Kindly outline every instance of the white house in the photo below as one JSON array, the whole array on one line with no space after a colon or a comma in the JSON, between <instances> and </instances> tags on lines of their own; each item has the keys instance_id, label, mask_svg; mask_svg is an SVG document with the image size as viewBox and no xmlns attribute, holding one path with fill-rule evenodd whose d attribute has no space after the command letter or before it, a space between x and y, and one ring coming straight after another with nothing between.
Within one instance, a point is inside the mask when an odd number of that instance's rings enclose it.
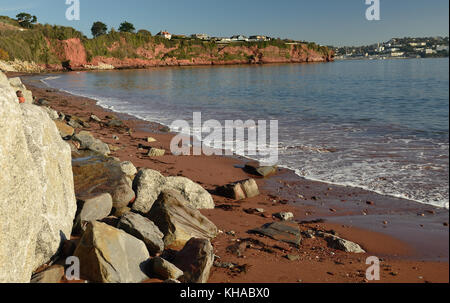
<instances>
[{"instance_id":1,"label":"white house","mask_svg":"<svg viewBox=\"0 0 450 303\"><path fill-rule=\"evenodd\" d=\"M166 31L161 31L157 34L156 35L156 36L160 36L165 38L166 39L171 40L172 38L172 34Z\"/></svg>"}]
</instances>

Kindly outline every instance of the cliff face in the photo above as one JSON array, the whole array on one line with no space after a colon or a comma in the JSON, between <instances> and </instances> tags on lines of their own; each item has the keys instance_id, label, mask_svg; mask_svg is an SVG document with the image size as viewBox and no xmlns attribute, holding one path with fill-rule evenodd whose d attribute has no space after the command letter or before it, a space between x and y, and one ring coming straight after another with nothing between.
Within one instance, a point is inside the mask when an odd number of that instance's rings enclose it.
<instances>
[{"instance_id":1,"label":"cliff face","mask_svg":"<svg viewBox=\"0 0 450 303\"><path fill-rule=\"evenodd\" d=\"M327 62L333 60L333 52L327 48L311 43L298 43L281 40L275 40L263 42L238 42L222 45L214 42L188 39L178 39L170 40L141 33L123 33L113 32L90 40L72 28L44 25L23 32L16 30L0 31L0 51L4 54L0 58L0 68L4 70L27 71L25 66L34 66L32 72L39 70L66 70L128 68L143 68L159 66L209 65L244 64L288 63L317 62Z\"/></svg>"}]
</instances>

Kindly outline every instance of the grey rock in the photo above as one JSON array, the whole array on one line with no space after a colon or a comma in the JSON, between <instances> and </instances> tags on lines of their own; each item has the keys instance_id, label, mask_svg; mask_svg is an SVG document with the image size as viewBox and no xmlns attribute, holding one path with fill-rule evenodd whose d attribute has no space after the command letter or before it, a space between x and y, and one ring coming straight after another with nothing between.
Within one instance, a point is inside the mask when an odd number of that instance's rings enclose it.
<instances>
[{"instance_id":1,"label":"grey rock","mask_svg":"<svg viewBox=\"0 0 450 303\"><path fill-rule=\"evenodd\" d=\"M147 217L155 223L164 235L164 239L165 247L174 249L181 248L193 237L207 239L211 239L217 236L218 232L217 227L197 210L187 205L187 201L178 192L171 190L164 190L153 205Z\"/></svg>"},{"instance_id":2,"label":"grey rock","mask_svg":"<svg viewBox=\"0 0 450 303\"><path fill-rule=\"evenodd\" d=\"M124 161L126 162L122 162L120 165L122 172L128 176L132 177L136 175L137 174L137 170L135 166L129 161Z\"/></svg>"},{"instance_id":3,"label":"grey rock","mask_svg":"<svg viewBox=\"0 0 450 303\"><path fill-rule=\"evenodd\" d=\"M189 206L198 209L215 209L215 204L212 197L210 193L206 191L203 187L187 178L183 177L168 177L164 185L164 189L174 190L180 193L187 201Z\"/></svg>"},{"instance_id":4,"label":"grey rock","mask_svg":"<svg viewBox=\"0 0 450 303\"><path fill-rule=\"evenodd\" d=\"M110 194L106 193L87 199L78 201L78 213L77 215L74 229L77 231L84 230L85 223L92 221L102 220L110 215L113 205L112 198Z\"/></svg>"},{"instance_id":5,"label":"grey rock","mask_svg":"<svg viewBox=\"0 0 450 303\"><path fill-rule=\"evenodd\" d=\"M281 219L283 221L289 221L294 219L294 214L290 212L282 212L274 214L275 217Z\"/></svg>"},{"instance_id":6,"label":"grey rock","mask_svg":"<svg viewBox=\"0 0 450 303\"><path fill-rule=\"evenodd\" d=\"M80 149L86 149L97 152L103 155L109 155L110 151L109 146L105 143L93 137L91 133L86 131L81 131L80 133L76 134L72 139L80 143ZM69 124L69 125L73 127L73 126Z\"/></svg>"},{"instance_id":7,"label":"grey rock","mask_svg":"<svg viewBox=\"0 0 450 303\"><path fill-rule=\"evenodd\" d=\"M103 283L140 283L148 278L144 271L149 258L149 254L145 245L142 241L130 235L123 231L99 222L90 222L73 256L80 258L80 266L81 278L92 282Z\"/></svg>"},{"instance_id":8,"label":"grey rock","mask_svg":"<svg viewBox=\"0 0 450 303\"><path fill-rule=\"evenodd\" d=\"M152 147L148 153L148 156L151 157L160 157L164 156L166 151L163 149L153 148Z\"/></svg>"},{"instance_id":9,"label":"grey rock","mask_svg":"<svg viewBox=\"0 0 450 303\"><path fill-rule=\"evenodd\" d=\"M165 177L158 172L154 170L148 169L144 169L139 171L135 178L133 182L133 188L136 192L136 199L133 205L132 209L137 212L144 214L148 213L157 199L166 181Z\"/></svg>"},{"instance_id":10,"label":"grey rock","mask_svg":"<svg viewBox=\"0 0 450 303\"><path fill-rule=\"evenodd\" d=\"M255 229L250 231L251 233L255 233L270 237L270 238L291 244L295 245L296 247L300 246L302 238L300 230L298 224L289 222L275 222L275 223L264 225L263 227Z\"/></svg>"},{"instance_id":11,"label":"grey rock","mask_svg":"<svg viewBox=\"0 0 450 303\"><path fill-rule=\"evenodd\" d=\"M117 227L118 228L123 230L129 234L141 240L146 244L147 248L151 255L155 255L162 252L164 249L164 244L163 239L164 235L153 222L146 218L140 215L135 213L129 212L122 216Z\"/></svg>"},{"instance_id":12,"label":"grey rock","mask_svg":"<svg viewBox=\"0 0 450 303\"><path fill-rule=\"evenodd\" d=\"M210 275L210 271L214 261L214 255L213 248L209 240L205 239L191 238L184 247L176 256L173 264L184 271L183 281L189 283L207 283Z\"/></svg>"},{"instance_id":13,"label":"grey rock","mask_svg":"<svg viewBox=\"0 0 450 303\"><path fill-rule=\"evenodd\" d=\"M353 242L339 237L331 234L319 232L318 235L326 240L329 247L335 249L350 253L357 253L355 254L365 253L365 252L361 247L361 246Z\"/></svg>"},{"instance_id":14,"label":"grey rock","mask_svg":"<svg viewBox=\"0 0 450 303\"><path fill-rule=\"evenodd\" d=\"M127 205L135 199L135 193L128 183L124 177L124 181L120 182L118 186L114 189L113 190L112 194L113 202L113 206L115 209L119 209L129 206Z\"/></svg>"},{"instance_id":15,"label":"grey rock","mask_svg":"<svg viewBox=\"0 0 450 303\"><path fill-rule=\"evenodd\" d=\"M158 278L162 280L177 280L184 275L183 271L181 270L171 263L160 257L156 257L152 259L151 259L148 265L149 273L151 273L151 276L154 277Z\"/></svg>"}]
</instances>

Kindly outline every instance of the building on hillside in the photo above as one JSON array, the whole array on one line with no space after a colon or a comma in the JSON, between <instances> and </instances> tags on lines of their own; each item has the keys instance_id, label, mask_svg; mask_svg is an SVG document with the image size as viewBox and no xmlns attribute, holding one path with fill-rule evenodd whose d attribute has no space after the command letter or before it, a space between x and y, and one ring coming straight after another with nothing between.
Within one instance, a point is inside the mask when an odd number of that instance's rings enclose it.
<instances>
[{"instance_id":1,"label":"building on hillside","mask_svg":"<svg viewBox=\"0 0 450 303\"><path fill-rule=\"evenodd\" d=\"M230 38L232 42L233 41L248 41L248 38L246 36L240 35L236 35L234 36L233 36Z\"/></svg>"},{"instance_id":2,"label":"building on hillside","mask_svg":"<svg viewBox=\"0 0 450 303\"><path fill-rule=\"evenodd\" d=\"M157 34L155 35L157 36L164 37L166 39L171 40L172 38L172 34L168 33L170 32L165 31L161 31Z\"/></svg>"},{"instance_id":3,"label":"building on hillside","mask_svg":"<svg viewBox=\"0 0 450 303\"><path fill-rule=\"evenodd\" d=\"M248 41L255 42L263 41L267 41L269 40L267 36L259 35L253 35L255 36L250 36L248 39Z\"/></svg>"},{"instance_id":4,"label":"building on hillside","mask_svg":"<svg viewBox=\"0 0 450 303\"><path fill-rule=\"evenodd\" d=\"M191 35L191 38L195 39L206 40L210 40L210 36L206 34L195 34Z\"/></svg>"}]
</instances>

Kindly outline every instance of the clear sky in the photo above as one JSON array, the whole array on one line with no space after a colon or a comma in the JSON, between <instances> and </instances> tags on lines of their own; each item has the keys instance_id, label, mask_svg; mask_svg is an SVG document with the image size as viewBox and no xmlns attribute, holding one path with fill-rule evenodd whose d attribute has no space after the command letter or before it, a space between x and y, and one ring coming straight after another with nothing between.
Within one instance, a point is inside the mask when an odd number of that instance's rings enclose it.
<instances>
[{"instance_id":1,"label":"clear sky","mask_svg":"<svg viewBox=\"0 0 450 303\"><path fill-rule=\"evenodd\" d=\"M449 0L381 0L381 21L366 21L365 12L368 7L363 0L125 0L81 0L81 21L69 21L65 19L66 0L0 0L0 15L14 16L23 11L36 15L40 23L46 23L71 26L90 36L90 29L93 21L101 21L117 29L122 21L126 20L133 23L137 29L147 29L154 33L164 29L177 34L206 33L212 36L230 36L236 34L252 35L262 34L274 37L311 41L326 45L360 45L386 41L393 37L448 36L449 20Z\"/></svg>"}]
</instances>

